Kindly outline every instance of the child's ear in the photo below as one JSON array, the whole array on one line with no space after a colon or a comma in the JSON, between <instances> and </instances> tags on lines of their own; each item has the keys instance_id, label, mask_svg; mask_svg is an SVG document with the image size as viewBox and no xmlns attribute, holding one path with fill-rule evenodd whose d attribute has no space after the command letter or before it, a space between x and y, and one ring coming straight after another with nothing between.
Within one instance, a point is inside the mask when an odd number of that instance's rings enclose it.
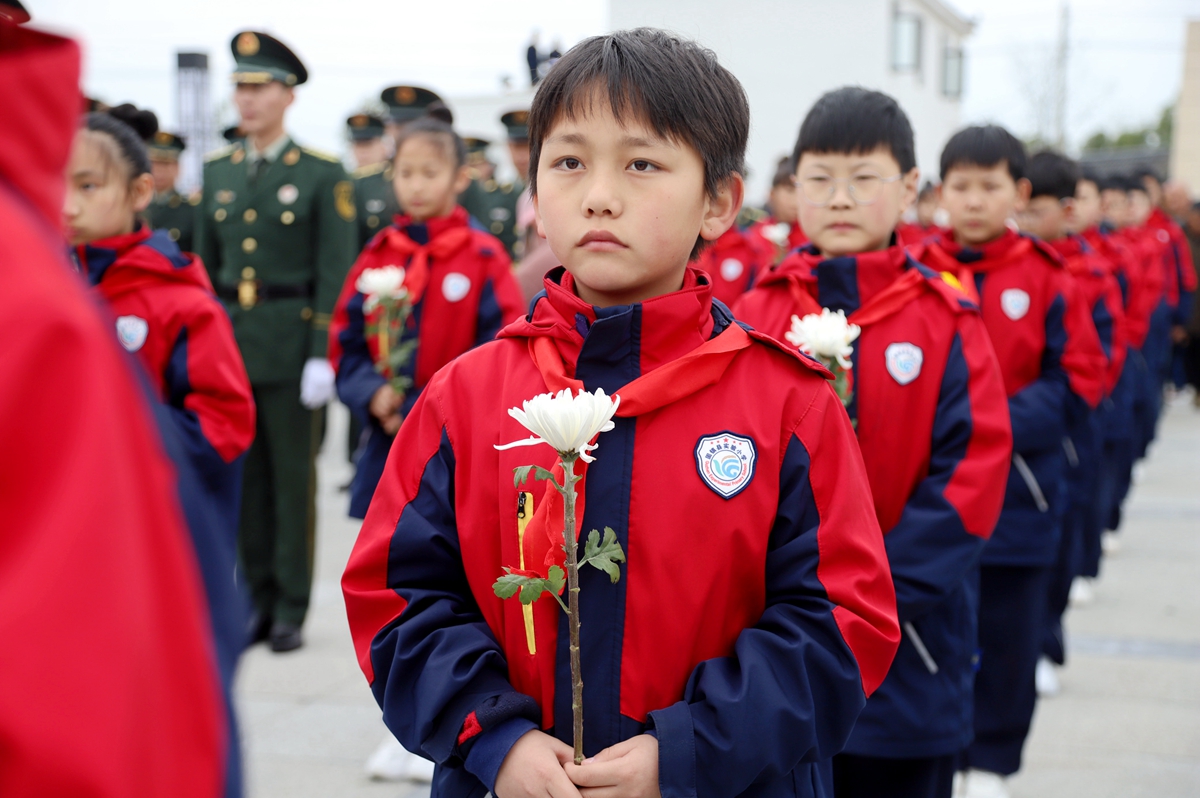
<instances>
[{"instance_id":1,"label":"child's ear","mask_svg":"<svg viewBox=\"0 0 1200 798\"><path fill-rule=\"evenodd\" d=\"M1030 181L1024 177L1016 181L1016 200L1014 204L1014 210L1018 212L1023 211L1027 206L1031 196L1032 186Z\"/></svg>"},{"instance_id":2,"label":"child's ear","mask_svg":"<svg viewBox=\"0 0 1200 798\"><path fill-rule=\"evenodd\" d=\"M920 172L915 166L903 175L902 186L903 190L900 209L902 213L915 203L917 199Z\"/></svg>"},{"instance_id":3,"label":"child's ear","mask_svg":"<svg viewBox=\"0 0 1200 798\"><path fill-rule=\"evenodd\" d=\"M531 200L535 215L535 229L538 236L543 239L547 238L544 228L543 221L540 211L540 206L538 194L532 194Z\"/></svg>"},{"instance_id":4,"label":"child's ear","mask_svg":"<svg viewBox=\"0 0 1200 798\"><path fill-rule=\"evenodd\" d=\"M143 173L132 180L129 187L129 195L134 213L144 212L154 198L154 191L153 176L149 173Z\"/></svg>"},{"instance_id":5,"label":"child's ear","mask_svg":"<svg viewBox=\"0 0 1200 798\"><path fill-rule=\"evenodd\" d=\"M734 172L729 175L718 188L716 196L706 196L705 211L700 232L700 237L707 241L715 241L733 225L742 206L745 188L744 179L741 174Z\"/></svg>"},{"instance_id":6,"label":"child's ear","mask_svg":"<svg viewBox=\"0 0 1200 798\"><path fill-rule=\"evenodd\" d=\"M470 184L471 180L470 168L465 165L460 167L454 181L453 188L456 197L464 192Z\"/></svg>"}]
</instances>

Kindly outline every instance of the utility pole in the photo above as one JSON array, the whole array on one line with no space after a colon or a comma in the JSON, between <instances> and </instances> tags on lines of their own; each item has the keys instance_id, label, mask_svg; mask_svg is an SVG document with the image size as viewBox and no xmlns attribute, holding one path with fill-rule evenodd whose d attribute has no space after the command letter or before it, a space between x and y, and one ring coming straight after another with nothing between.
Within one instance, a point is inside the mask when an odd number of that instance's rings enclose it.
<instances>
[{"instance_id":1,"label":"utility pole","mask_svg":"<svg viewBox=\"0 0 1200 798\"><path fill-rule=\"evenodd\" d=\"M1054 142L1057 149L1061 150L1065 147L1066 131L1067 83L1069 28L1069 4L1064 0L1060 7L1060 21L1056 55L1054 111Z\"/></svg>"},{"instance_id":2,"label":"utility pole","mask_svg":"<svg viewBox=\"0 0 1200 798\"><path fill-rule=\"evenodd\" d=\"M201 186L204 155L213 147L213 132L212 115L209 109L209 78L207 53L177 52L177 96L178 130L185 139L187 147L181 158L180 189L186 194Z\"/></svg>"}]
</instances>

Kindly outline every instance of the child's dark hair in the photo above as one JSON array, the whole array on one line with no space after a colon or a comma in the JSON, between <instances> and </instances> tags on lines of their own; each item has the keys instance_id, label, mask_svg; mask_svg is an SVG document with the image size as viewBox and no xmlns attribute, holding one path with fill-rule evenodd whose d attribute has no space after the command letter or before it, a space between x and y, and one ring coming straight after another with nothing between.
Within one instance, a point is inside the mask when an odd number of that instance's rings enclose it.
<instances>
[{"instance_id":1,"label":"child's dark hair","mask_svg":"<svg viewBox=\"0 0 1200 798\"><path fill-rule=\"evenodd\" d=\"M744 89L732 73L720 65L714 53L692 41L658 29L640 28L592 37L573 47L554 65L538 87L529 115L530 193L537 194L537 167L543 142L558 118L575 119L592 111L593 103L607 101L616 120L636 119L663 138L690 145L699 153L704 165L705 191L714 197L732 173L742 174L749 129L749 108Z\"/></svg>"},{"instance_id":2,"label":"child's dark hair","mask_svg":"<svg viewBox=\"0 0 1200 798\"><path fill-rule=\"evenodd\" d=\"M1126 176L1125 179L1127 186L1127 192L1141 192L1149 195L1149 191L1143 181L1141 171L1136 171L1131 174Z\"/></svg>"},{"instance_id":3,"label":"child's dark hair","mask_svg":"<svg viewBox=\"0 0 1200 798\"><path fill-rule=\"evenodd\" d=\"M803 153L866 154L880 148L888 150L904 174L916 167L914 137L910 121L895 99L883 93L855 86L847 86L826 93L815 102L802 123L793 153L793 160L798 164Z\"/></svg>"},{"instance_id":4,"label":"child's dark hair","mask_svg":"<svg viewBox=\"0 0 1200 798\"><path fill-rule=\"evenodd\" d=\"M1131 188L1131 179L1126 176L1117 174L1110 174L1100 179L1097 184L1098 188L1101 192L1106 191L1117 191L1123 193L1128 193Z\"/></svg>"},{"instance_id":5,"label":"child's dark hair","mask_svg":"<svg viewBox=\"0 0 1200 798\"><path fill-rule=\"evenodd\" d=\"M926 180L920 189L917 198L918 202L925 201L931 199L936 199L937 189L934 183L930 180Z\"/></svg>"},{"instance_id":6,"label":"child's dark hair","mask_svg":"<svg viewBox=\"0 0 1200 798\"><path fill-rule=\"evenodd\" d=\"M1036 153L1029 158L1026 168L1026 175L1032 186L1031 197L1050 196L1060 200L1076 196L1076 188L1081 176L1080 168L1077 162L1056 151L1044 150Z\"/></svg>"},{"instance_id":7,"label":"child's dark hair","mask_svg":"<svg viewBox=\"0 0 1200 798\"><path fill-rule=\"evenodd\" d=\"M401 129L396 138L395 158L398 158L405 142L413 138L425 137L438 143L443 149L447 157L453 161L456 170L466 164L467 152L465 143L449 124L433 116L425 116L417 119L407 124Z\"/></svg>"},{"instance_id":8,"label":"child's dark hair","mask_svg":"<svg viewBox=\"0 0 1200 798\"><path fill-rule=\"evenodd\" d=\"M986 169L1004 163L1013 180L1017 181L1025 177L1026 159L1025 149L1021 142L1003 127L996 125L984 125L964 128L953 135L942 151L940 162L940 174L943 181L955 166L978 166Z\"/></svg>"},{"instance_id":9,"label":"child's dark hair","mask_svg":"<svg viewBox=\"0 0 1200 798\"><path fill-rule=\"evenodd\" d=\"M795 164L791 156L784 156L778 161L772 181L771 188L773 189L782 186L790 186L794 185Z\"/></svg>"},{"instance_id":10,"label":"child's dark hair","mask_svg":"<svg viewBox=\"0 0 1200 798\"><path fill-rule=\"evenodd\" d=\"M1099 191L1103 181L1097 172L1092 168L1081 165L1081 169L1078 183L1079 182L1089 182L1096 186Z\"/></svg>"},{"instance_id":11,"label":"child's dark hair","mask_svg":"<svg viewBox=\"0 0 1200 798\"><path fill-rule=\"evenodd\" d=\"M1155 169L1151 167L1143 167L1136 169L1133 173L1133 177L1144 184L1145 179L1149 178L1154 180L1157 184L1161 185L1163 180Z\"/></svg>"},{"instance_id":12,"label":"child's dark hair","mask_svg":"<svg viewBox=\"0 0 1200 798\"><path fill-rule=\"evenodd\" d=\"M108 153L125 172L129 180L151 172L150 159L144 142L158 131L158 119L152 111L138 109L131 104L126 103L110 108L104 112L89 113L84 117L82 126L88 131L103 134L110 138L115 146Z\"/></svg>"}]
</instances>

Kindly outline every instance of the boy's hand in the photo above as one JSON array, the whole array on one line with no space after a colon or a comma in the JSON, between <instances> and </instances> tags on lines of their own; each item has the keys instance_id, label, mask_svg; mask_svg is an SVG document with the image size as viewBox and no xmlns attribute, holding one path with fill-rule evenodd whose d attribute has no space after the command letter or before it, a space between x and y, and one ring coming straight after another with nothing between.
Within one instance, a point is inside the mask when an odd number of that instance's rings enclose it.
<instances>
[{"instance_id":1,"label":"boy's hand","mask_svg":"<svg viewBox=\"0 0 1200 798\"><path fill-rule=\"evenodd\" d=\"M655 737L643 734L606 749L593 758L585 760L581 766L575 766L570 755L565 766L565 772L579 789L582 798L660 798L658 741Z\"/></svg>"},{"instance_id":2,"label":"boy's hand","mask_svg":"<svg viewBox=\"0 0 1200 798\"><path fill-rule=\"evenodd\" d=\"M559 740L538 730L531 730L518 739L505 758L497 775L494 792L498 798L580 798L579 792L563 770L564 764L573 761L573 749Z\"/></svg>"},{"instance_id":3,"label":"boy's hand","mask_svg":"<svg viewBox=\"0 0 1200 798\"><path fill-rule=\"evenodd\" d=\"M384 384L373 395L369 405L369 412L378 420L385 433L389 435L395 435L402 423L402 419L398 412L403 397L395 391L390 384Z\"/></svg>"}]
</instances>

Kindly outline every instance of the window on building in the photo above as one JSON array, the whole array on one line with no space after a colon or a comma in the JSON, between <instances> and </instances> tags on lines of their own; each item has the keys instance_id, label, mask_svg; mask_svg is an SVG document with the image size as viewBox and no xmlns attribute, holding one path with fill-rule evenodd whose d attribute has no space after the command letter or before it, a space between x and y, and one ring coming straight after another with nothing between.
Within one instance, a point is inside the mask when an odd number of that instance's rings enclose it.
<instances>
[{"instance_id":1,"label":"window on building","mask_svg":"<svg viewBox=\"0 0 1200 798\"><path fill-rule=\"evenodd\" d=\"M919 14L902 11L897 8L893 13L892 28L892 69L897 72L906 73L918 73L921 69L922 32L922 20Z\"/></svg>"},{"instance_id":2,"label":"window on building","mask_svg":"<svg viewBox=\"0 0 1200 798\"><path fill-rule=\"evenodd\" d=\"M961 47L947 43L943 51L942 78L942 93L946 98L957 99L961 97L963 85L963 52Z\"/></svg>"}]
</instances>

